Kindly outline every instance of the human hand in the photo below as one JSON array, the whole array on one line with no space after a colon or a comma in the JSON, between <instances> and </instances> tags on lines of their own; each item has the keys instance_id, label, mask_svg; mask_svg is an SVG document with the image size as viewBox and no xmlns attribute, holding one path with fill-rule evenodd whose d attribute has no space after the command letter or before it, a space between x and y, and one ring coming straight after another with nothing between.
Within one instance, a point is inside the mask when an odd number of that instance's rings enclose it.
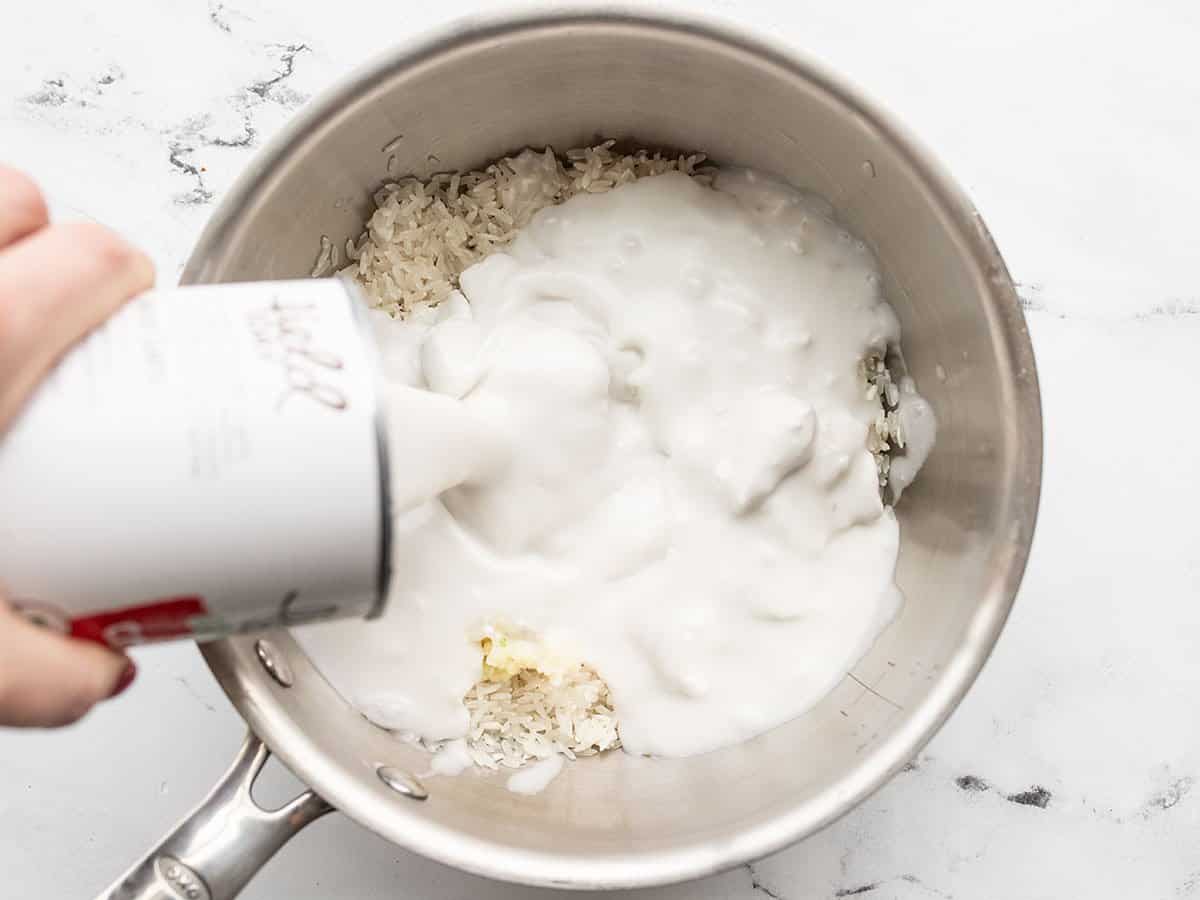
<instances>
[{"instance_id":1,"label":"human hand","mask_svg":"<svg viewBox=\"0 0 1200 900\"><path fill-rule=\"evenodd\" d=\"M28 726L55 727L73 723L86 714L96 703L117 695L132 682L137 669L128 657L93 642L67 637L30 622L0 597L0 726Z\"/></svg>"},{"instance_id":2,"label":"human hand","mask_svg":"<svg viewBox=\"0 0 1200 900\"><path fill-rule=\"evenodd\" d=\"M66 350L115 311L125 301L154 284L154 269L148 258L102 226L90 223L50 224L44 199L35 184L19 171L0 165L0 441L38 384ZM0 596L0 725L51 726L69 724L82 716L96 703L121 691L132 681L135 669L128 657L98 645L65 637L28 622Z\"/></svg>"}]
</instances>

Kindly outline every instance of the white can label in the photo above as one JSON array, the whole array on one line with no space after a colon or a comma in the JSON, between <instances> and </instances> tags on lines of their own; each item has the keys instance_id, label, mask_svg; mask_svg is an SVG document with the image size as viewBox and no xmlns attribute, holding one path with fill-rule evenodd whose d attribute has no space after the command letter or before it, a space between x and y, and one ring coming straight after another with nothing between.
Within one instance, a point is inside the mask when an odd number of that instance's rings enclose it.
<instances>
[{"instance_id":1,"label":"white can label","mask_svg":"<svg viewBox=\"0 0 1200 900\"><path fill-rule=\"evenodd\" d=\"M189 287L151 292L137 298L67 355L0 443L0 591L20 608L67 632L120 645L183 635L201 638L339 616L368 614L380 604L386 580L386 474L373 348L346 284L337 279Z\"/></svg>"}]
</instances>

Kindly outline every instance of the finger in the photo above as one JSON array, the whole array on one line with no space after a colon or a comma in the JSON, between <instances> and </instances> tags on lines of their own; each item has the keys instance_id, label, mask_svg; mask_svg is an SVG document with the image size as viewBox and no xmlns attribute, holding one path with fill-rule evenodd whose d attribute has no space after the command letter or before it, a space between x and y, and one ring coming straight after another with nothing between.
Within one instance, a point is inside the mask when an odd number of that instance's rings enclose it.
<instances>
[{"instance_id":1,"label":"finger","mask_svg":"<svg viewBox=\"0 0 1200 900\"><path fill-rule=\"evenodd\" d=\"M115 311L124 301L153 285L154 269L149 259L106 228L88 222L49 226L0 251L0 433L5 428L51 365L72 345Z\"/></svg>"},{"instance_id":2,"label":"finger","mask_svg":"<svg viewBox=\"0 0 1200 900\"><path fill-rule=\"evenodd\" d=\"M76 722L97 703L120 692L131 682L135 669L131 660L121 654L91 642L69 638L33 624L3 604L0 610L0 725L55 727Z\"/></svg>"},{"instance_id":3,"label":"finger","mask_svg":"<svg viewBox=\"0 0 1200 900\"><path fill-rule=\"evenodd\" d=\"M0 164L0 249L46 226L49 221L48 211L42 194L33 180L19 170Z\"/></svg>"}]
</instances>

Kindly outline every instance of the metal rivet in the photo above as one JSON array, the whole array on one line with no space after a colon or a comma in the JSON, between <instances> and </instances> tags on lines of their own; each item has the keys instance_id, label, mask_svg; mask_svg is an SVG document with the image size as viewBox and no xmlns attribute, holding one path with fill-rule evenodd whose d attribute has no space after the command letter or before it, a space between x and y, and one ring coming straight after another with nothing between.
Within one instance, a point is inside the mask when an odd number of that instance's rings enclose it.
<instances>
[{"instance_id":1,"label":"metal rivet","mask_svg":"<svg viewBox=\"0 0 1200 900\"><path fill-rule=\"evenodd\" d=\"M384 765L377 768L377 773L382 782L396 792L411 799L422 800L428 798L428 792L420 782L413 776L401 770L394 767Z\"/></svg>"},{"instance_id":2,"label":"metal rivet","mask_svg":"<svg viewBox=\"0 0 1200 900\"><path fill-rule=\"evenodd\" d=\"M264 639L258 639L255 644L255 652L262 666L277 683L284 687L291 687L294 682L292 671L284 658L280 653L271 643Z\"/></svg>"},{"instance_id":3,"label":"metal rivet","mask_svg":"<svg viewBox=\"0 0 1200 900\"><path fill-rule=\"evenodd\" d=\"M189 900L211 900L211 896L207 887L197 874L176 858L163 854L154 860L154 868L159 878L165 879L165 886L169 888L168 892L171 897Z\"/></svg>"}]
</instances>

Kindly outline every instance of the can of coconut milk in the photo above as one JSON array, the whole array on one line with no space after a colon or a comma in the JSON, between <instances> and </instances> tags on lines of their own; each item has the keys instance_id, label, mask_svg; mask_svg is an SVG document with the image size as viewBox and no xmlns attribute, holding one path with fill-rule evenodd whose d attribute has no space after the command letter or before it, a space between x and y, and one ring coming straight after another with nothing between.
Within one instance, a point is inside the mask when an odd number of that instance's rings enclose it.
<instances>
[{"instance_id":1,"label":"can of coconut milk","mask_svg":"<svg viewBox=\"0 0 1200 900\"><path fill-rule=\"evenodd\" d=\"M41 386L19 419L0 439L0 595L35 620L71 635L118 646L176 638L204 639L331 618L379 614L389 578L388 470L374 346L364 304L347 281L330 279L184 287L141 294L70 352Z\"/></svg>"}]
</instances>

